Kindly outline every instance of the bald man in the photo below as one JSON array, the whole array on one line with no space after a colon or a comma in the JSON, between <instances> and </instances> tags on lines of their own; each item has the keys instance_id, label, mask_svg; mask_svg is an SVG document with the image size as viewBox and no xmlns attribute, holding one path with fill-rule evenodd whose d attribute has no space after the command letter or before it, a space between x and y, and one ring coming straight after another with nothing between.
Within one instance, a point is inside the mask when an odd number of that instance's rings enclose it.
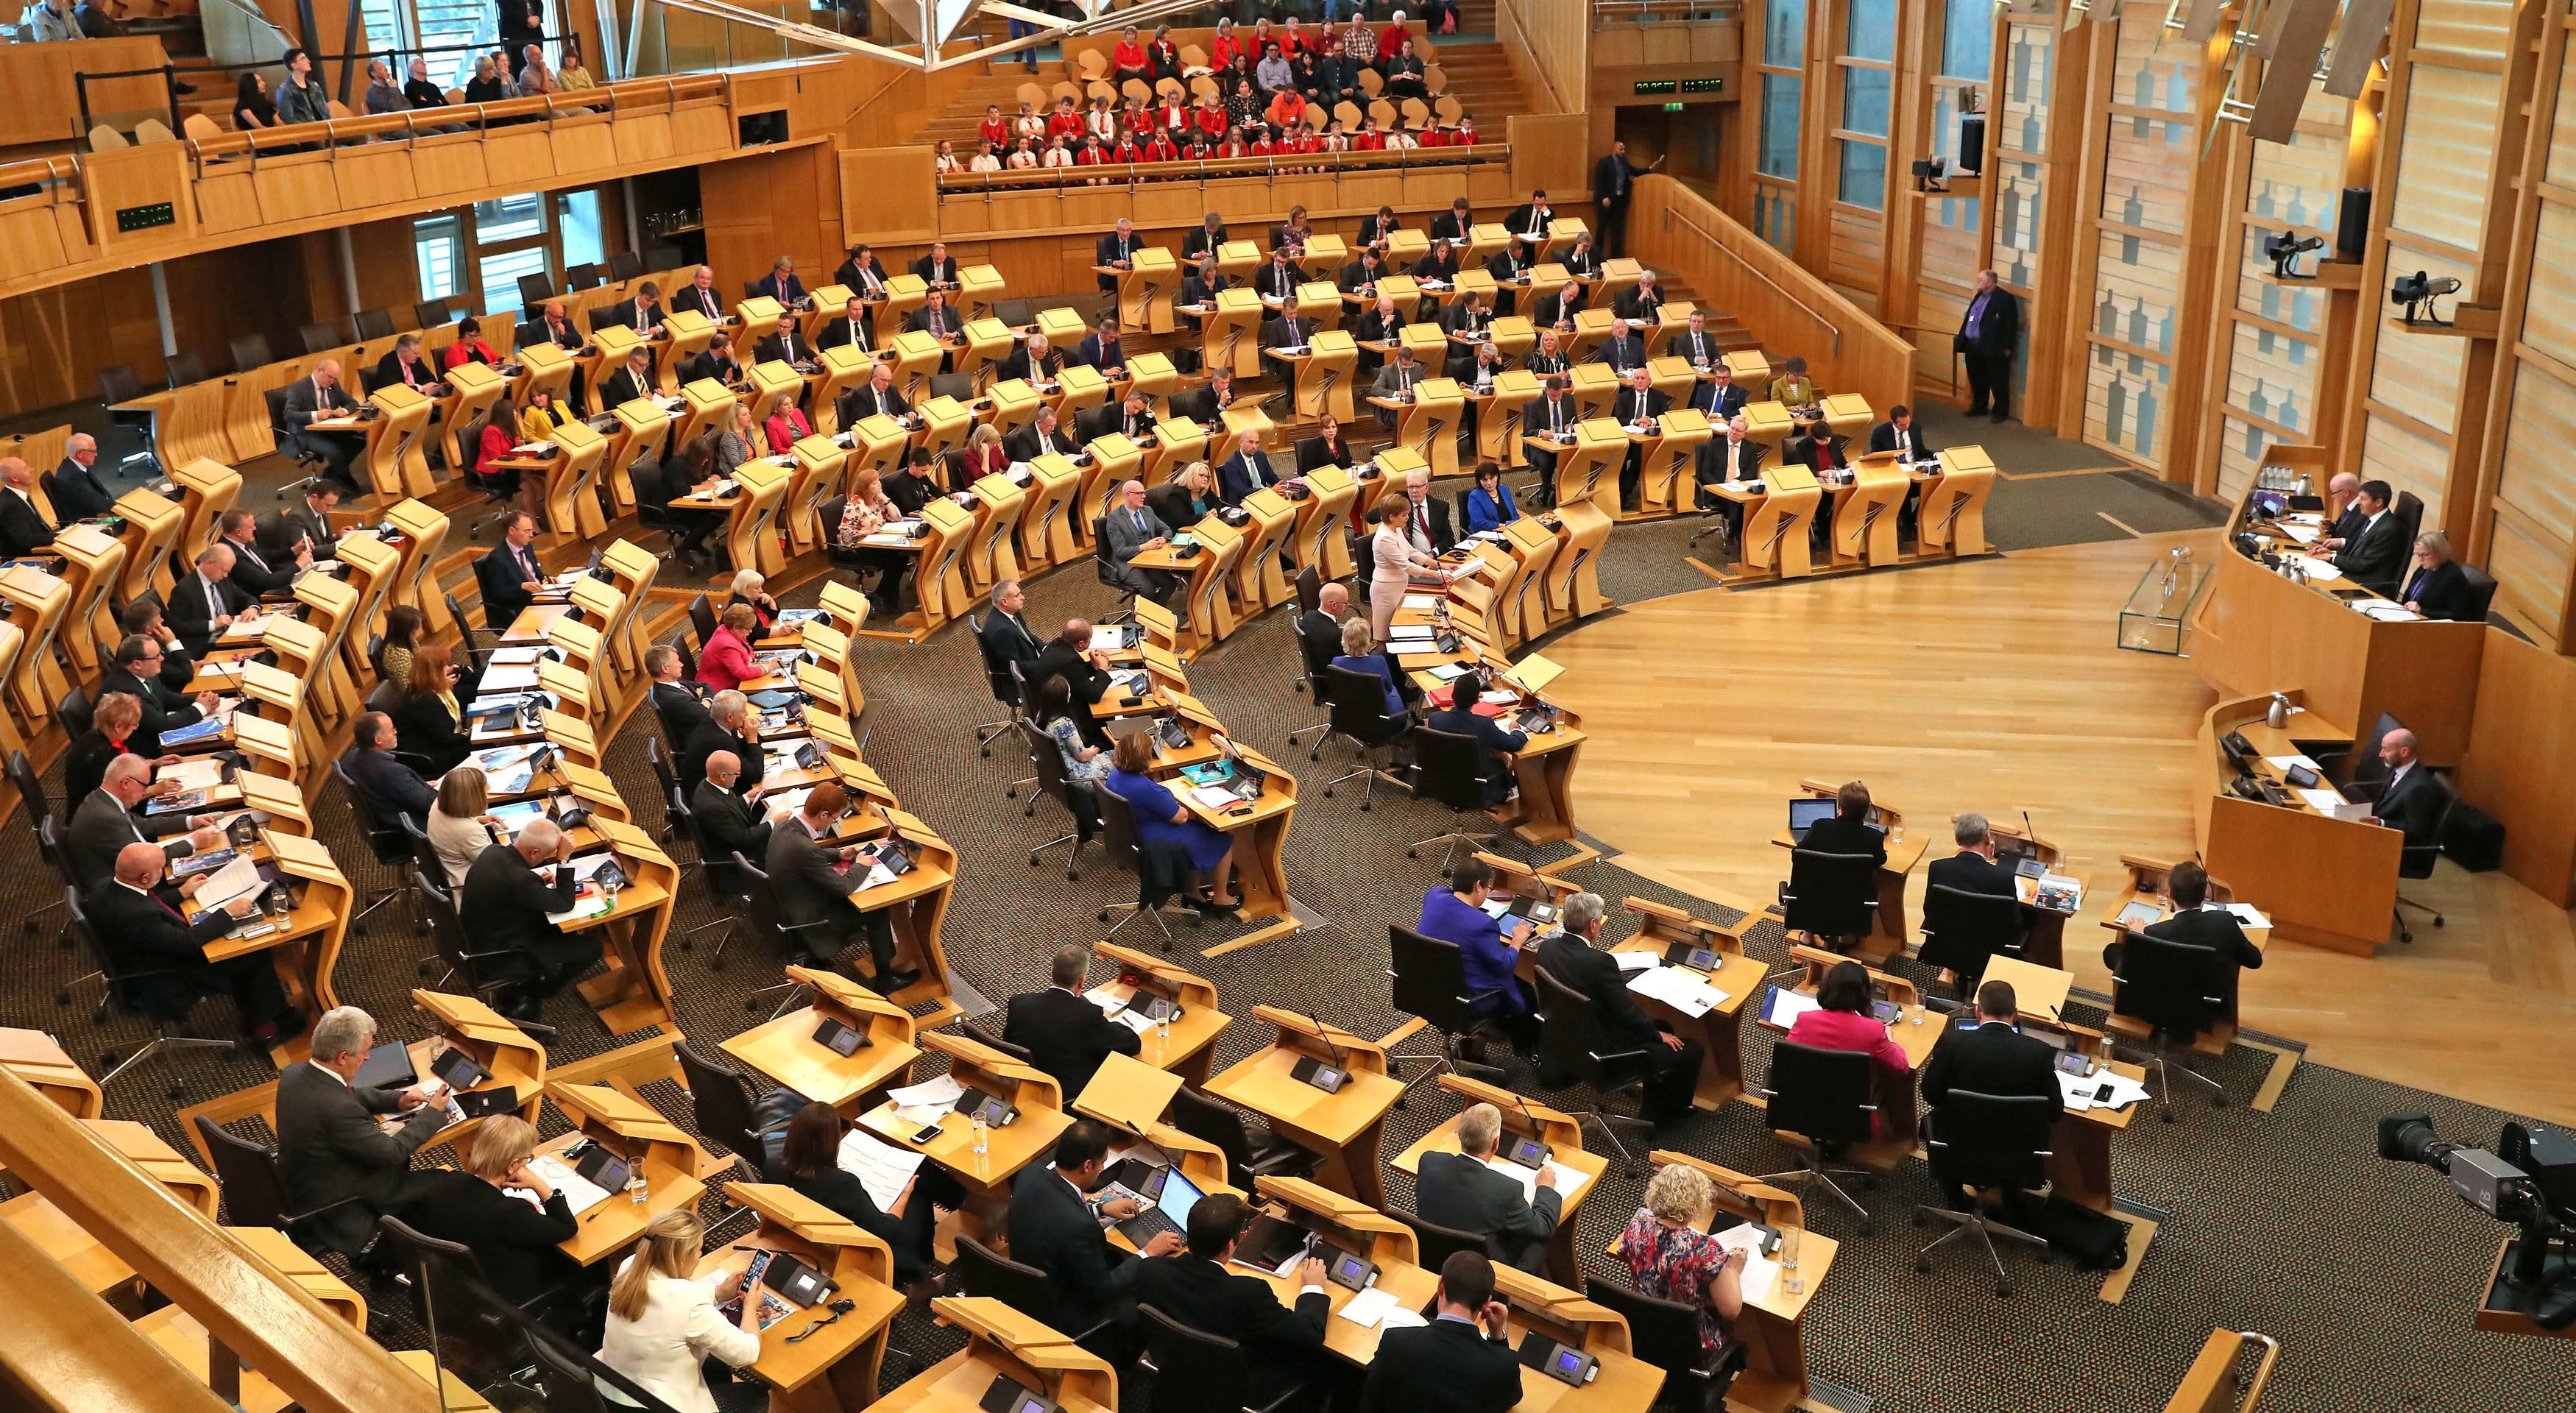
<instances>
[{"instance_id":1,"label":"bald man","mask_svg":"<svg viewBox=\"0 0 2576 1413\"><path fill-rule=\"evenodd\" d=\"M2407 848L2438 847L2440 828L2447 803L2447 792L2420 762L2418 740L2411 731L2401 728L2388 732L2382 739L2378 758L2391 772L2374 797L2371 822L2402 831Z\"/></svg>"},{"instance_id":2,"label":"bald man","mask_svg":"<svg viewBox=\"0 0 2576 1413\"><path fill-rule=\"evenodd\" d=\"M94 933L115 958L119 971L135 975L127 985L128 1003L148 1016L181 1017L202 997L227 993L234 999L240 1033L266 1046L302 1030L302 1018L291 1012L269 952L257 951L221 962L209 961L203 949L255 912L257 894L233 899L190 920L183 910L205 881L204 874L183 880L172 895L155 893L167 859L161 846L140 842L127 845L115 858L112 876L92 889L85 903Z\"/></svg>"},{"instance_id":3,"label":"bald man","mask_svg":"<svg viewBox=\"0 0 2576 1413\"><path fill-rule=\"evenodd\" d=\"M65 857L76 883L86 892L108 878L125 849L136 844L149 844L167 861L174 861L202 849L212 849L222 841L210 815L189 816L176 812L148 815L141 812L146 801L172 792L152 782L153 765L142 758L128 753L109 761L98 788L76 804L64 840Z\"/></svg>"},{"instance_id":4,"label":"bald man","mask_svg":"<svg viewBox=\"0 0 2576 1413\"><path fill-rule=\"evenodd\" d=\"M2329 551L2340 549L2357 538L2368 522L2368 515L2360 506L2361 479L2352 472L2334 474L2329 480L2326 511L2327 533L2317 543L2316 548Z\"/></svg>"},{"instance_id":5,"label":"bald man","mask_svg":"<svg viewBox=\"0 0 2576 1413\"><path fill-rule=\"evenodd\" d=\"M493 972L514 982L499 1008L514 1020L536 1020L544 1000L599 959L599 947L592 932L567 935L548 915L570 911L578 899L568 839L552 820L540 818L526 825L508 847L490 847L477 856L460 890L459 920L478 950L506 952Z\"/></svg>"},{"instance_id":6,"label":"bald man","mask_svg":"<svg viewBox=\"0 0 2576 1413\"><path fill-rule=\"evenodd\" d=\"M341 384L341 366L336 359L325 359L286 389L283 405L286 428L303 450L326 461L326 474L341 483L346 493L353 495L361 493L350 467L364 443L363 433L311 431L311 423L354 414L358 405Z\"/></svg>"},{"instance_id":7,"label":"bald man","mask_svg":"<svg viewBox=\"0 0 2576 1413\"><path fill-rule=\"evenodd\" d=\"M725 863L736 853L756 865L765 858L773 825L736 787L743 768L741 757L731 750L718 750L707 756L704 776L690 796L692 824L702 859Z\"/></svg>"}]
</instances>

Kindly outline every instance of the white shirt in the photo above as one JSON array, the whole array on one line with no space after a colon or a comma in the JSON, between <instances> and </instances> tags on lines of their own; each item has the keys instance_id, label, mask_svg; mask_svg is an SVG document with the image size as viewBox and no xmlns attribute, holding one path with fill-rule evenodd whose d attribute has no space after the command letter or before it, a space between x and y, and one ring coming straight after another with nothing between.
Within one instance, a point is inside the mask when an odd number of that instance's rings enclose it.
<instances>
[{"instance_id":1,"label":"white shirt","mask_svg":"<svg viewBox=\"0 0 2576 1413\"><path fill-rule=\"evenodd\" d=\"M348 1078L336 1070L329 1067L316 1060L307 1060L308 1064L329 1076L334 1080L343 1084L344 1088L352 1087Z\"/></svg>"},{"instance_id":2,"label":"white shirt","mask_svg":"<svg viewBox=\"0 0 2576 1413\"><path fill-rule=\"evenodd\" d=\"M705 1382L700 1363L710 1354L736 1368L758 1359L761 1339L721 1317L709 1282L654 1274L649 1281L647 1305L642 1316L632 1322L612 1313L607 1318L599 1359L681 1413L716 1413L717 1406ZM626 1403L614 1390L603 1387L600 1391L614 1403Z\"/></svg>"}]
</instances>

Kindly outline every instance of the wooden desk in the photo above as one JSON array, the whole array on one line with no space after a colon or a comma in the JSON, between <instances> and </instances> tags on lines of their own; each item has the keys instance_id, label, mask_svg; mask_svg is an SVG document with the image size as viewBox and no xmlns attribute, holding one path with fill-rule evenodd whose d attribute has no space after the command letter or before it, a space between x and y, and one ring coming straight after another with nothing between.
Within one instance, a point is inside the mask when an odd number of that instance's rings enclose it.
<instances>
[{"instance_id":1,"label":"wooden desk","mask_svg":"<svg viewBox=\"0 0 2576 1413\"><path fill-rule=\"evenodd\" d=\"M1917 558L1973 556L1995 552L1983 533L1983 509L1996 477L1995 466L1979 446L1945 448L1936 454L1938 472L1922 485L1917 511Z\"/></svg>"},{"instance_id":2,"label":"wooden desk","mask_svg":"<svg viewBox=\"0 0 2576 1413\"><path fill-rule=\"evenodd\" d=\"M969 1207L959 1218L972 1229L978 1217L998 1218L1014 1178L1029 1164L1049 1162L1057 1138L1073 1123L1055 1079L974 1039L940 1032L920 1032L922 1046L950 1056L950 1074L959 1084L976 1088L1017 1108L1018 1116L1011 1124L986 1129L986 1152L975 1153L972 1117L951 1109L940 1117L938 1134L921 1143L912 1141L918 1127L895 1115L890 1099L862 1113L856 1122L872 1134L906 1150L920 1152L956 1177L967 1193Z\"/></svg>"},{"instance_id":3,"label":"wooden desk","mask_svg":"<svg viewBox=\"0 0 2576 1413\"><path fill-rule=\"evenodd\" d=\"M1657 1170L1678 1164L1696 1168L1711 1179L1717 1209L1735 1217L1759 1222L1780 1232L1780 1246L1774 1257L1749 1260L1740 1275L1744 1303L1732 1333L1747 1346L1747 1364L1728 1391L1727 1407L1762 1413L1789 1413L1800 1406L1810 1390L1802 1318L1830 1271L1840 1246L1836 1239L1805 1230L1800 1199L1758 1179L1681 1152L1658 1150L1649 1155ZM1702 1231L1714 1224L1714 1212L1700 1222Z\"/></svg>"},{"instance_id":4,"label":"wooden desk","mask_svg":"<svg viewBox=\"0 0 2576 1413\"><path fill-rule=\"evenodd\" d=\"M1874 873L1878 901L1872 933L1863 941L1860 956L1873 965L1906 950L1910 937L1905 910L1905 879L1920 861L1929 844L1923 830L1910 839L1904 837L1904 813L1884 800L1873 799L1872 809L1883 832L1886 858ZM1801 779L1798 789L1806 798L1833 799L1838 787L1816 779ZM1799 842L1785 827L1775 833L1772 842L1778 847L1794 850Z\"/></svg>"},{"instance_id":5,"label":"wooden desk","mask_svg":"<svg viewBox=\"0 0 2576 1413\"><path fill-rule=\"evenodd\" d=\"M1561 1191L1561 1213L1547 1244L1546 1276L1557 1283L1578 1288L1584 1273L1575 1243L1580 1209L1610 1167L1607 1158L1583 1150L1581 1124L1573 1115L1527 1101L1511 1091L1452 1073L1441 1073L1434 1082L1461 1096L1462 1104L1491 1103L1501 1114L1504 1131L1538 1140L1553 1149L1549 1162L1582 1178L1569 1195ZM1396 1157L1390 1165L1396 1171L1415 1177L1425 1154L1460 1152L1457 1134L1464 1112L1463 1108Z\"/></svg>"},{"instance_id":6,"label":"wooden desk","mask_svg":"<svg viewBox=\"0 0 2576 1413\"><path fill-rule=\"evenodd\" d=\"M1808 532L1823 495L1812 473L1802 466L1774 461L1762 467L1761 480L1755 482L1723 481L1707 486L1708 493L1740 505L1744 517L1738 540L1738 562L1726 573L1729 582L1798 578L1814 573Z\"/></svg>"},{"instance_id":7,"label":"wooden desk","mask_svg":"<svg viewBox=\"0 0 2576 1413\"><path fill-rule=\"evenodd\" d=\"M1891 1077L1882 1067L1873 1071L1878 1077L1879 1127L1877 1137L1867 1144L1852 1146L1847 1156L1876 1171L1891 1172L1914 1156L1918 1134L1916 1080L1942 1035L1947 1018L1924 1008L1916 985L1904 978L1872 969L1870 979L1890 1001L1900 1005L1901 1015L1887 1026L1890 1037L1908 1057L1910 1067L1902 1077ZM1791 946L1788 961L1804 967L1805 977L1792 985L1785 976L1780 983L1812 998L1825 972L1849 958L1807 946ZM1756 1023L1776 1034L1786 1035L1786 1029L1761 1018L1758 998L1754 1000ZM1807 1140L1775 1130L1774 1138L1790 1146L1805 1146Z\"/></svg>"},{"instance_id":8,"label":"wooden desk","mask_svg":"<svg viewBox=\"0 0 2576 1413\"><path fill-rule=\"evenodd\" d=\"M0 1068L22 1080L74 1118L96 1120L103 1112L103 1094L97 1082L80 1067L51 1035L39 1030L0 1027Z\"/></svg>"},{"instance_id":9,"label":"wooden desk","mask_svg":"<svg viewBox=\"0 0 2576 1413\"><path fill-rule=\"evenodd\" d=\"M1216 1040L1232 1021L1221 1009L1214 984L1169 962L1107 941L1092 943L1093 955L1120 968L1118 976L1093 990L1127 999L1146 993L1179 1003L1181 1013L1171 1021L1167 1037L1157 1026L1141 1035L1140 1062L1178 1075L1194 1088L1205 1089Z\"/></svg>"},{"instance_id":10,"label":"wooden desk","mask_svg":"<svg viewBox=\"0 0 2576 1413\"><path fill-rule=\"evenodd\" d=\"M1311 1017L1272 1007L1255 1007L1254 1020L1276 1027L1277 1040L1210 1079L1205 1092L1264 1115L1279 1133L1324 1158L1317 1182L1372 1207L1384 1205L1379 1152L1387 1113L1404 1094L1404 1086L1388 1076L1385 1051L1375 1043ZM1328 1094L1291 1076L1291 1068L1307 1057L1348 1070L1348 1077L1337 1093Z\"/></svg>"},{"instance_id":11,"label":"wooden desk","mask_svg":"<svg viewBox=\"0 0 2576 1413\"><path fill-rule=\"evenodd\" d=\"M1725 994L1726 1000L1696 1018L1658 998L1638 993L1637 1002L1651 1017L1671 1027L1678 1034L1699 1039L1703 1049L1702 1069L1694 1091L1694 1107L1715 1111L1744 1093L1746 1085L1742 1054L1742 1021L1749 1004L1757 1007L1769 970L1767 964L1743 952L1741 932L1759 917L1752 912L1732 931L1669 907L1631 896L1624 900L1624 909L1640 918L1640 930L1615 946L1613 951L1643 951L1660 955L1676 942L1717 953L1718 968L1701 974L1709 985Z\"/></svg>"},{"instance_id":12,"label":"wooden desk","mask_svg":"<svg viewBox=\"0 0 2576 1413\"><path fill-rule=\"evenodd\" d=\"M912 1015L871 990L832 971L790 965L784 974L811 993L812 1003L721 1041L725 1053L755 1072L812 1100L832 1105L847 1117L871 1106L886 1087L908 1083L914 1062L919 1056ZM834 1020L868 1037L868 1044L845 1058L812 1038L825 1019Z\"/></svg>"},{"instance_id":13,"label":"wooden desk","mask_svg":"<svg viewBox=\"0 0 2576 1413\"><path fill-rule=\"evenodd\" d=\"M2240 732L2264 758L2344 748L2356 739L2350 726L2320 714L2303 687L2286 693L2294 705L2310 708L2291 716L2285 728L2273 729L2266 721L2270 695L2223 699L2206 714L2198 734L2202 763L2193 794L2195 844L2210 873L2229 880L2237 900L2252 904L2269 916L2278 937L2367 958L2389 938L2404 838L2399 830L2320 813L2293 789L2289 807L2241 798L2228 789L2236 774L2219 742L2231 731ZM2276 768L2258 762L2254 774L2281 784Z\"/></svg>"},{"instance_id":14,"label":"wooden desk","mask_svg":"<svg viewBox=\"0 0 2576 1413\"><path fill-rule=\"evenodd\" d=\"M967 1331L968 1346L883 1396L875 1406L884 1413L977 1413L996 1378L1006 1376L1052 1400L1065 1413L1118 1413L1117 1373L1109 1363L1075 1345L1070 1337L1035 1321L991 1297L943 1297L932 1302L932 1313L942 1322Z\"/></svg>"},{"instance_id":15,"label":"wooden desk","mask_svg":"<svg viewBox=\"0 0 2576 1413\"><path fill-rule=\"evenodd\" d=\"M559 1245L585 1267L630 1251L648 1222L663 1211L695 1206L705 1191L697 1176L699 1150L686 1134L649 1106L611 1087L549 1082L545 1094L576 1130L540 1147L539 1154L552 1155L587 1136L634 1164L639 1162L647 1184L647 1199L640 1205L619 1191L580 1215L580 1231Z\"/></svg>"},{"instance_id":16,"label":"wooden desk","mask_svg":"<svg viewBox=\"0 0 2576 1413\"><path fill-rule=\"evenodd\" d=\"M744 1245L791 1255L821 1271L856 1308L825 1325L831 1310L808 1306L762 1329L760 1356L742 1369L771 1390L770 1407L783 1413L854 1413L874 1402L890 1319L904 1307L904 1295L893 1286L892 1253L882 1239L783 1184L732 1183L723 1188L727 1197L756 1213L760 1222L745 1240L705 1253L696 1272L702 1279L721 1269L738 1278L753 1258Z\"/></svg>"},{"instance_id":17,"label":"wooden desk","mask_svg":"<svg viewBox=\"0 0 2576 1413\"><path fill-rule=\"evenodd\" d=\"M537 1121L546 1084L547 1056L543 1046L476 997L415 988L412 1002L436 1022L438 1034L413 1043L414 1073L426 1076L428 1062L440 1051L453 1045L492 1076L468 1093L507 1089L516 1098L519 1117L533 1124ZM482 1121L472 1118L443 1130L436 1141L452 1143L472 1132Z\"/></svg>"},{"instance_id":18,"label":"wooden desk","mask_svg":"<svg viewBox=\"0 0 2576 1413\"><path fill-rule=\"evenodd\" d=\"M28 1192L0 1204L0 1220L16 1228L93 1292L105 1296L131 1288L137 1277L136 1271L42 1193ZM147 1125L128 1121L91 1119L83 1125L100 1145L130 1161L186 1205L198 1209L210 1223L219 1215L220 1195L214 1180L156 1136Z\"/></svg>"}]
</instances>

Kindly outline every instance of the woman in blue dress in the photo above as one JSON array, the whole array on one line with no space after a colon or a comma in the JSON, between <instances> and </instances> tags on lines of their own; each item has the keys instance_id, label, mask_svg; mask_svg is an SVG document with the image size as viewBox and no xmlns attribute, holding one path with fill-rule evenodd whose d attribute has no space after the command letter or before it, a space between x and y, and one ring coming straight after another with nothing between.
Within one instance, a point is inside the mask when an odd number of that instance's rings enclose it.
<instances>
[{"instance_id":1,"label":"woman in blue dress","mask_svg":"<svg viewBox=\"0 0 2576 1413\"><path fill-rule=\"evenodd\" d=\"M1368 623L1354 616L1342 625L1342 654L1332 659L1331 665L1379 679L1384 696L1386 715L1393 717L1405 716L1406 706L1393 677L1389 660L1385 655L1371 650Z\"/></svg>"},{"instance_id":2,"label":"woman in blue dress","mask_svg":"<svg viewBox=\"0 0 2576 1413\"><path fill-rule=\"evenodd\" d=\"M1510 489L1504 484L1501 471L1495 462L1487 460L1479 463L1474 469L1474 487L1468 493L1465 503L1468 534L1499 529L1518 517Z\"/></svg>"},{"instance_id":3,"label":"woman in blue dress","mask_svg":"<svg viewBox=\"0 0 2576 1413\"><path fill-rule=\"evenodd\" d=\"M1166 787L1147 776L1154 755L1148 732L1125 735L1117 742L1106 787L1128 803L1141 842L1177 843L1187 849L1202 891L1190 900L1204 913L1228 912L1240 905L1234 893L1234 867L1231 836L1193 817Z\"/></svg>"}]
</instances>

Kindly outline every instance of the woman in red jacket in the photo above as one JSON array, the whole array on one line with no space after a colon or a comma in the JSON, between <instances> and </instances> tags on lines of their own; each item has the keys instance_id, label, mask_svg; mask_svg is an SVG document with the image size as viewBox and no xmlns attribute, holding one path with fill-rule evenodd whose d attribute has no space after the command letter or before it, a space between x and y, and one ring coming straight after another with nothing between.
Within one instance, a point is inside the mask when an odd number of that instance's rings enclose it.
<instances>
[{"instance_id":1,"label":"woman in red jacket","mask_svg":"<svg viewBox=\"0 0 2576 1413\"><path fill-rule=\"evenodd\" d=\"M757 630L757 616L752 606L746 603L735 603L725 609L719 626L700 650L698 680L714 691L738 690L743 682L762 675L751 659L749 642Z\"/></svg>"},{"instance_id":2,"label":"woman in red jacket","mask_svg":"<svg viewBox=\"0 0 2576 1413\"><path fill-rule=\"evenodd\" d=\"M456 337L443 352L442 363L445 368L452 369L469 360L489 366L497 363L498 359L488 345L481 340L479 320L469 315L459 321Z\"/></svg>"},{"instance_id":3,"label":"woman in red jacket","mask_svg":"<svg viewBox=\"0 0 2576 1413\"><path fill-rule=\"evenodd\" d=\"M813 434L813 429L804 412L792 402L782 402L777 411L765 422L766 439L773 454L787 454L796 442Z\"/></svg>"},{"instance_id":4,"label":"woman in red jacket","mask_svg":"<svg viewBox=\"0 0 2576 1413\"><path fill-rule=\"evenodd\" d=\"M1011 458L1003 448L1000 432L989 423L977 427L961 456L962 468L957 478L957 485L968 486L987 475L1007 473Z\"/></svg>"},{"instance_id":5,"label":"woman in red jacket","mask_svg":"<svg viewBox=\"0 0 2576 1413\"><path fill-rule=\"evenodd\" d=\"M1211 68L1219 74L1229 69L1236 54L1244 51L1243 44L1234 33L1234 21L1229 17L1217 20L1209 52Z\"/></svg>"},{"instance_id":6,"label":"woman in red jacket","mask_svg":"<svg viewBox=\"0 0 2576 1413\"><path fill-rule=\"evenodd\" d=\"M1151 83L1151 74L1147 52L1139 40L1138 30L1132 25L1122 30L1121 37L1112 54L1113 84L1122 88L1129 79Z\"/></svg>"},{"instance_id":7,"label":"woman in red jacket","mask_svg":"<svg viewBox=\"0 0 2576 1413\"><path fill-rule=\"evenodd\" d=\"M1866 967L1855 961L1842 961L1830 968L1817 990L1818 1009L1800 1015L1785 1037L1791 1042L1821 1049L1859 1051L1871 1054L1881 1068L1883 1082L1902 1083L1911 1071L1911 1061L1891 1036L1887 1026L1870 1015L1871 985Z\"/></svg>"}]
</instances>

